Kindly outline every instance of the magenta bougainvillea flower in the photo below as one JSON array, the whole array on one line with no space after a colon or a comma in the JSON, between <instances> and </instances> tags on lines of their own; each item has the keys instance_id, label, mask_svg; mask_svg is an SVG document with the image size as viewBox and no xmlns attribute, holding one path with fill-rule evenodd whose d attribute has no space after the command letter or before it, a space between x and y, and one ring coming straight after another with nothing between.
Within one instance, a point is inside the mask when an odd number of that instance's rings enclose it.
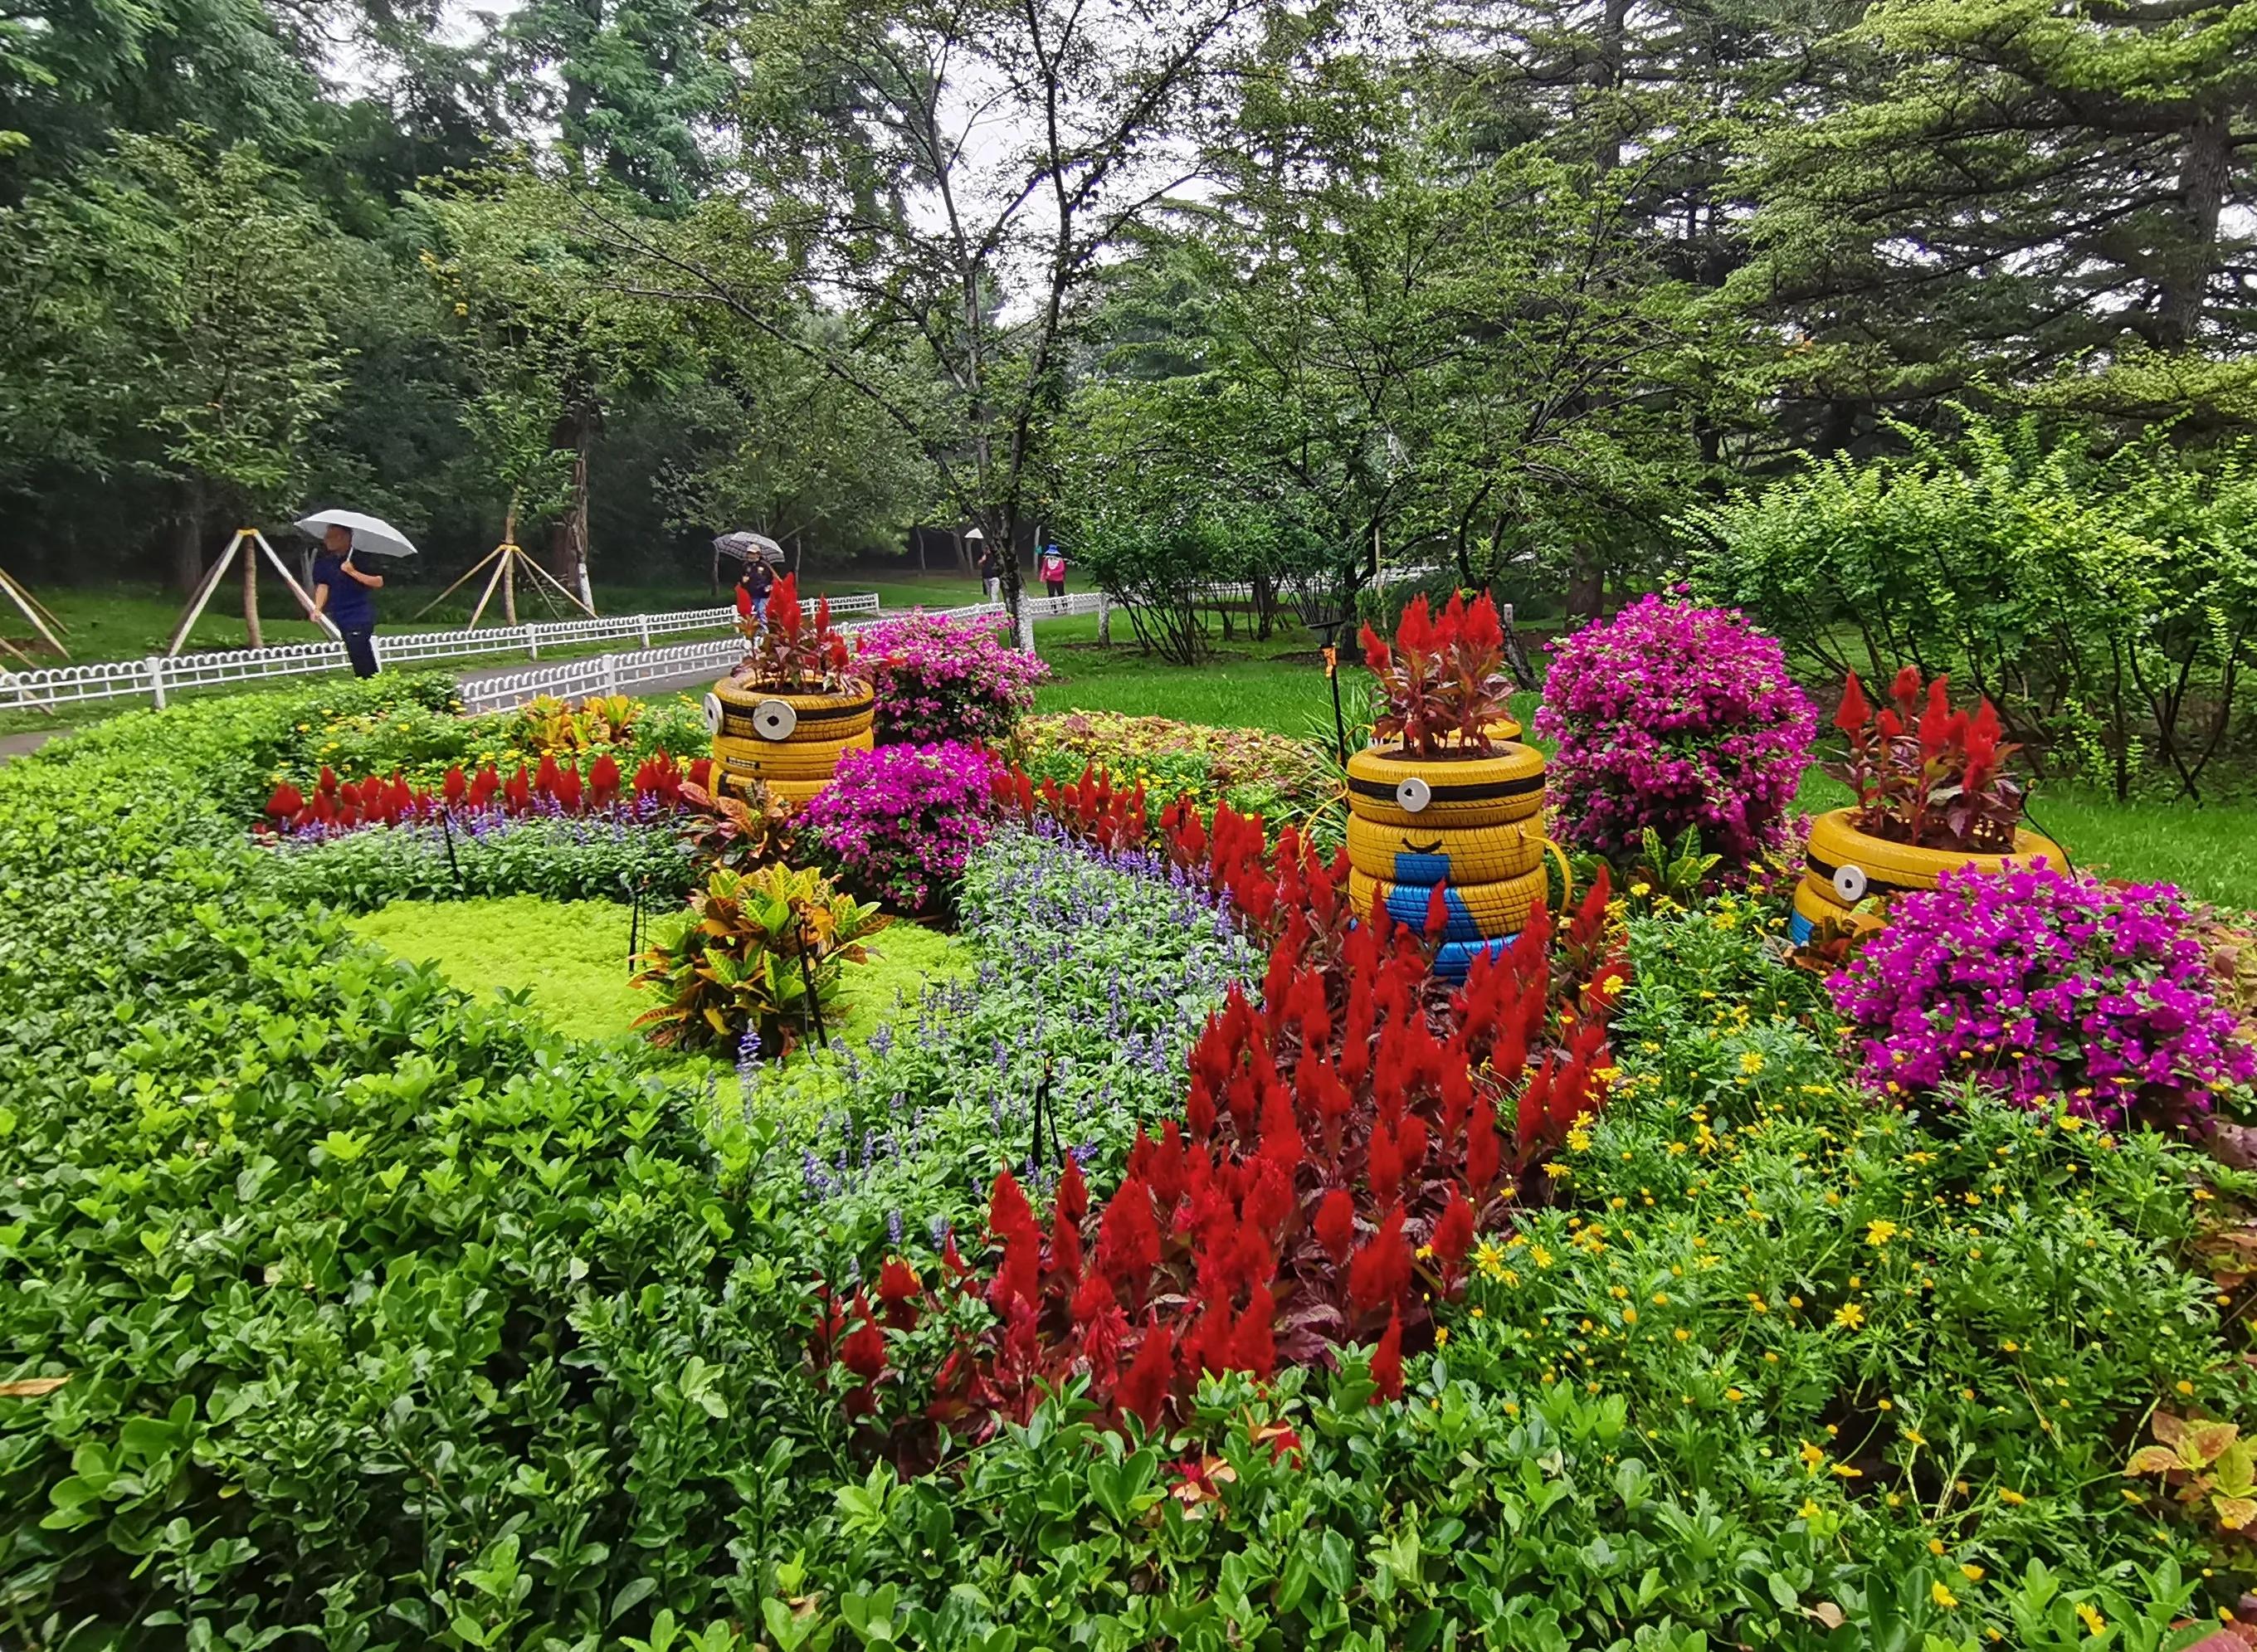
<instances>
[{"instance_id":1,"label":"magenta bougainvillea flower","mask_svg":"<svg viewBox=\"0 0 2257 1652\"><path fill-rule=\"evenodd\" d=\"M1019 717L1032 709L1036 687L1048 674L1048 666L1035 655L1004 645L991 621L960 619L917 611L866 626L860 633L856 669L869 678L876 691L878 734L881 744L923 744L949 741L997 744L1009 737Z\"/></svg>"},{"instance_id":2,"label":"magenta bougainvillea flower","mask_svg":"<svg viewBox=\"0 0 2257 1652\"><path fill-rule=\"evenodd\" d=\"M2209 1111L2212 1090L2257 1077L2257 1052L2241 1037L2237 1019L2218 1003L2178 893L2167 884L2115 887L2048 866L2041 858L2027 868L1944 872L1935 890L1896 896L1887 923L1829 984L1837 1007L1860 1040L1864 1077L1875 1087L1897 1096L1921 1095L1970 1083L2033 1108L2063 1105L2075 1114L2112 1125L2137 1109L2145 1117L2181 1119Z\"/></svg>"},{"instance_id":3,"label":"magenta bougainvillea flower","mask_svg":"<svg viewBox=\"0 0 2257 1652\"><path fill-rule=\"evenodd\" d=\"M1785 815L1809 757L1817 722L1815 708L1790 677L1780 642L1757 630L1740 613L1649 597L1609 620L1557 642L1535 731L1559 743L1547 777L1559 831L1569 842L1603 854L1634 853L1648 827L1672 839L1696 827L1704 847L1737 866L1783 841Z\"/></svg>"},{"instance_id":4,"label":"magenta bougainvillea flower","mask_svg":"<svg viewBox=\"0 0 2257 1652\"><path fill-rule=\"evenodd\" d=\"M833 780L803 807L799 822L838 858L843 872L865 893L906 914L928 911L959 877L972 851L987 841L992 831L994 760L977 748L953 742L881 747L842 752Z\"/></svg>"}]
</instances>

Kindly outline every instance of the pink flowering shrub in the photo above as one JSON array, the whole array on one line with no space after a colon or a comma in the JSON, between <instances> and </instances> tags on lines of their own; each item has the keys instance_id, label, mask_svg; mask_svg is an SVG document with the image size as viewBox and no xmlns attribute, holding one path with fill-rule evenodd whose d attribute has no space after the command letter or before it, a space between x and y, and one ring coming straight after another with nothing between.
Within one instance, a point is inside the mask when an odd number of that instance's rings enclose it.
<instances>
[{"instance_id":1,"label":"pink flowering shrub","mask_svg":"<svg viewBox=\"0 0 2257 1652\"><path fill-rule=\"evenodd\" d=\"M1579 846L1607 856L1635 853L1649 827L1670 841L1695 827L1705 848L1739 866L1782 840L1784 816L1811 752L1817 720L1814 705L1789 677L1782 646L1734 611L1705 608L1651 596L1607 621L1557 642L1535 731L1558 743L1547 781L1560 836Z\"/></svg>"},{"instance_id":2,"label":"pink flowering shrub","mask_svg":"<svg viewBox=\"0 0 2257 1652\"><path fill-rule=\"evenodd\" d=\"M867 626L860 633L858 668L875 685L878 738L881 744L921 744L952 741L998 745L1009 737L1018 718L1033 707L1036 685L1048 674L1048 666L1035 655L1004 645L991 621L952 618L942 615L916 611Z\"/></svg>"},{"instance_id":3,"label":"pink flowering shrub","mask_svg":"<svg viewBox=\"0 0 2257 1652\"><path fill-rule=\"evenodd\" d=\"M2046 1107L2062 1098L2070 1112L2111 1126L2133 1113L2179 1121L2209 1111L2211 1089L2257 1077L2257 1055L2213 993L2202 946L2170 886L2115 886L2048 867L2041 858L2027 868L1944 872L1935 891L1899 894L1887 923L1829 984L1838 1009L1861 1039L1865 1078L1893 1095L1918 1095L1968 1082L2027 1106Z\"/></svg>"},{"instance_id":4,"label":"pink flowering shrub","mask_svg":"<svg viewBox=\"0 0 2257 1652\"><path fill-rule=\"evenodd\" d=\"M833 780L803 808L798 823L835 857L846 878L866 893L905 914L930 910L959 878L972 850L985 843L992 831L994 761L985 752L961 743L911 745L842 752Z\"/></svg>"}]
</instances>

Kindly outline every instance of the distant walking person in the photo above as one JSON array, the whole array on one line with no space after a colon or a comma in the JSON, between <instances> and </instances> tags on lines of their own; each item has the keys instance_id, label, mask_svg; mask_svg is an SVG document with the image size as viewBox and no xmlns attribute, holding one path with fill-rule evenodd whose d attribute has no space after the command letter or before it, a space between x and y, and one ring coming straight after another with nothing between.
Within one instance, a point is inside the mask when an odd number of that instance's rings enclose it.
<instances>
[{"instance_id":1,"label":"distant walking person","mask_svg":"<svg viewBox=\"0 0 2257 1652\"><path fill-rule=\"evenodd\" d=\"M756 555L747 559L739 575L735 597L736 606L740 617L758 624L764 624L775 581L773 570L763 558Z\"/></svg>"},{"instance_id":2,"label":"distant walking person","mask_svg":"<svg viewBox=\"0 0 2257 1652\"><path fill-rule=\"evenodd\" d=\"M1001 562L994 551L983 544L978 567L983 583L985 600L991 604L998 602L1001 599Z\"/></svg>"},{"instance_id":3,"label":"distant walking person","mask_svg":"<svg viewBox=\"0 0 2257 1652\"><path fill-rule=\"evenodd\" d=\"M1056 545L1045 547L1039 571L1048 596L1054 597L1063 597L1065 594L1066 560Z\"/></svg>"},{"instance_id":4,"label":"distant walking person","mask_svg":"<svg viewBox=\"0 0 2257 1652\"><path fill-rule=\"evenodd\" d=\"M314 569L314 602L316 611L325 613L340 632L356 677L372 677L379 670L372 639L377 616L371 592L383 588L384 577L359 569L354 563L351 530L334 524L325 530L322 550Z\"/></svg>"}]
</instances>

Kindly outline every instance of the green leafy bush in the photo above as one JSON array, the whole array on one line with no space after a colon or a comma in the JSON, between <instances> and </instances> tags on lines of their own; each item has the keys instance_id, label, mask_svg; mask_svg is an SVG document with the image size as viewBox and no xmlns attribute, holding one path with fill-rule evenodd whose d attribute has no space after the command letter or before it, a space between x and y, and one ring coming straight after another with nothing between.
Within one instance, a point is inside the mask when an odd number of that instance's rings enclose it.
<instances>
[{"instance_id":1,"label":"green leafy bush","mask_svg":"<svg viewBox=\"0 0 2257 1652\"><path fill-rule=\"evenodd\" d=\"M1999 706L2012 733L2044 739L2057 762L2081 766L2125 795L2145 765L2155 763L2189 793L2235 734L2234 714L2257 652L2257 453L2241 446L2194 459L2161 434L2098 457L2086 432L1967 415L1956 443L1900 427L1910 451L1900 458L1818 460L1751 497L1686 515L1702 597L1745 608L1830 682L1857 668L1880 682L1909 660L1927 673L1945 671Z\"/></svg>"}]
</instances>

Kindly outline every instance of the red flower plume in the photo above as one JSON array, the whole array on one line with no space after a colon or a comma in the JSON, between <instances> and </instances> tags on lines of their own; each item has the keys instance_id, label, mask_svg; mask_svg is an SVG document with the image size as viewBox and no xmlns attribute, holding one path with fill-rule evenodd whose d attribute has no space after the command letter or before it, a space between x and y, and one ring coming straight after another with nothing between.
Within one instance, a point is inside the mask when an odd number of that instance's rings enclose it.
<instances>
[{"instance_id":1,"label":"red flower plume","mask_svg":"<svg viewBox=\"0 0 2257 1652\"><path fill-rule=\"evenodd\" d=\"M1369 1362L1370 1374L1377 1388L1374 1401L1400 1400L1403 1392L1402 1344L1403 1331L1399 1311L1391 1313L1389 1324L1374 1351Z\"/></svg>"},{"instance_id":2,"label":"red flower plume","mask_svg":"<svg viewBox=\"0 0 2257 1652\"><path fill-rule=\"evenodd\" d=\"M1313 1224L1315 1234L1336 1265L1346 1261L1355 1241L1354 1202L1347 1190L1336 1188L1327 1193L1320 1203Z\"/></svg>"},{"instance_id":3,"label":"red flower plume","mask_svg":"<svg viewBox=\"0 0 2257 1652\"><path fill-rule=\"evenodd\" d=\"M1849 674L1841 703L1834 719L1834 727L1845 733L1853 734L1863 729L1871 719L1871 709L1864 695L1860 681L1853 670Z\"/></svg>"},{"instance_id":4,"label":"red flower plume","mask_svg":"<svg viewBox=\"0 0 2257 1652\"><path fill-rule=\"evenodd\" d=\"M1155 1324L1145 1332L1132 1365L1114 1392L1115 1403L1123 1414L1136 1415L1149 1430L1157 1425L1166 1403L1173 1378L1174 1350L1171 1330L1164 1324Z\"/></svg>"}]
</instances>

